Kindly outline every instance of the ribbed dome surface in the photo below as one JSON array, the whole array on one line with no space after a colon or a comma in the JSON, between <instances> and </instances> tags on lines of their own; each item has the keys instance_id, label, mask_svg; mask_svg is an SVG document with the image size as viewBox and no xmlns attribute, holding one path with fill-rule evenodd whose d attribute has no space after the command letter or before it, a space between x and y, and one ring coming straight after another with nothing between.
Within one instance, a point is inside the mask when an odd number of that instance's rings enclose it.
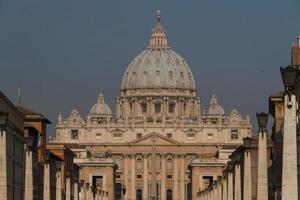
<instances>
[{"instance_id":1,"label":"ribbed dome surface","mask_svg":"<svg viewBox=\"0 0 300 200\"><path fill-rule=\"evenodd\" d=\"M131 89L141 89L162 88L167 89L171 88L184 89L194 90L196 89L194 80L193 75L188 65L182 57L169 48L148 48L133 59L129 65L124 75L121 88L122 90Z\"/></svg>"},{"instance_id":2,"label":"ribbed dome surface","mask_svg":"<svg viewBox=\"0 0 300 200\"><path fill-rule=\"evenodd\" d=\"M123 77L122 85L121 86L121 90L136 89L175 89L194 90L196 89L194 80L193 75L188 65L182 57L171 49L168 45L167 35L165 31L160 23L160 16L158 12L157 19L157 23L150 37L150 43L149 47L134 58L129 65Z\"/></svg>"},{"instance_id":3,"label":"ribbed dome surface","mask_svg":"<svg viewBox=\"0 0 300 200\"><path fill-rule=\"evenodd\" d=\"M89 114L92 115L112 115L112 112L110 107L105 103L104 98L102 94L100 94L98 100L98 101L95 105L94 104L90 110Z\"/></svg>"}]
</instances>

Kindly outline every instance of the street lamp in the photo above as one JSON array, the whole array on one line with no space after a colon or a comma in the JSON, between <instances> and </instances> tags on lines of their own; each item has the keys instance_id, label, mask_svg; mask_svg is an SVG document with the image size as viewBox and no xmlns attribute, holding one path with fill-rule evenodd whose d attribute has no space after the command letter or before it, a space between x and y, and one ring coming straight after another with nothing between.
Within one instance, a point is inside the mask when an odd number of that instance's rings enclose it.
<instances>
[{"instance_id":1,"label":"street lamp","mask_svg":"<svg viewBox=\"0 0 300 200\"><path fill-rule=\"evenodd\" d=\"M256 113L258 125L259 127L259 131L261 132L266 131L266 128L268 120L268 115L270 114L263 112L259 113Z\"/></svg>"},{"instance_id":2,"label":"street lamp","mask_svg":"<svg viewBox=\"0 0 300 200\"><path fill-rule=\"evenodd\" d=\"M56 163L56 167L57 171L61 171L61 162L60 161L56 161L55 165Z\"/></svg>"},{"instance_id":3,"label":"street lamp","mask_svg":"<svg viewBox=\"0 0 300 200\"><path fill-rule=\"evenodd\" d=\"M247 137L245 138L243 138L244 147L246 148L250 148L251 147L252 139L253 138Z\"/></svg>"},{"instance_id":4,"label":"street lamp","mask_svg":"<svg viewBox=\"0 0 300 200\"><path fill-rule=\"evenodd\" d=\"M293 93L295 88L295 84L299 74L299 70L295 68L290 65L289 64L286 68L280 67L280 69L284 86L285 90L285 93L288 94L289 100L287 106L288 104L288 108L292 108L291 95Z\"/></svg>"},{"instance_id":5,"label":"street lamp","mask_svg":"<svg viewBox=\"0 0 300 200\"><path fill-rule=\"evenodd\" d=\"M280 69L283 81L284 86L286 91L291 90L293 90L295 85L296 80L298 77L298 72L299 70L295 68L290 65L289 64L286 68L280 67Z\"/></svg>"},{"instance_id":6,"label":"street lamp","mask_svg":"<svg viewBox=\"0 0 300 200\"><path fill-rule=\"evenodd\" d=\"M0 111L0 128L3 129L5 128L8 118L9 113L4 111Z\"/></svg>"}]
</instances>

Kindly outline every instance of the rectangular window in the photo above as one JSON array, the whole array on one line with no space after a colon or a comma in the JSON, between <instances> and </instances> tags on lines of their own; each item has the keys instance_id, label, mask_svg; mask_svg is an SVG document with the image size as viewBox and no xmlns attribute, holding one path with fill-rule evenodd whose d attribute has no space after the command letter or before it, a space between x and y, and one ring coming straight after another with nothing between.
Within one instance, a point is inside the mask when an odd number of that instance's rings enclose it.
<instances>
[{"instance_id":1,"label":"rectangular window","mask_svg":"<svg viewBox=\"0 0 300 200\"><path fill-rule=\"evenodd\" d=\"M208 133L207 136L208 141L209 140L213 140L213 133Z\"/></svg>"},{"instance_id":2,"label":"rectangular window","mask_svg":"<svg viewBox=\"0 0 300 200\"><path fill-rule=\"evenodd\" d=\"M102 134L100 133L96 133L96 139L101 139Z\"/></svg>"},{"instance_id":3,"label":"rectangular window","mask_svg":"<svg viewBox=\"0 0 300 200\"><path fill-rule=\"evenodd\" d=\"M238 140L238 131L236 130L231 130L231 140Z\"/></svg>"},{"instance_id":4,"label":"rectangular window","mask_svg":"<svg viewBox=\"0 0 300 200\"><path fill-rule=\"evenodd\" d=\"M71 130L71 139L78 139L78 130Z\"/></svg>"},{"instance_id":5,"label":"rectangular window","mask_svg":"<svg viewBox=\"0 0 300 200\"><path fill-rule=\"evenodd\" d=\"M121 138L122 136L122 134L118 132L117 133L113 133L113 137L116 138Z\"/></svg>"},{"instance_id":6,"label":"rectangular window","mask_svg":"<svg viewBox=\"0 0 300 200\"><path fill-rule=\"evenodd\" d=\"M142 175L138 174L137 177L137 179L142 179Z\"/></svg>"},{"instance_id":7,"label":"rectangular window","mask_svg":"<svg viewBox=\"0 0 300 200\"><path fill-rule=\"evenodd\" d=\"M142 113L147 113L147 104L146 103L142 103L140 104Z\"/></svg>"},{"instance_id":8,"label":"rectangular window","mask_svg":"<svg viewBox=\"0 0 300 200\"><path fill-rule=\"evenodd\" d=\"M160 113L161 111L161 104L159 103L155 103L154 105L155 109L155 113Z\"/></svg>"},{"instance_id":9,"label":"rectangular window","mask_svg":"<svg viewBox=\"0 0 300 200\"><path fill-rule=\"evenodd\" d=\"M187 137L190 138L194 138L195 137L195 133L190 133L192 132L188 133L187 132Z\"/></svg>"},{"instance_id":10,"label":"rectangular window","mask_svg":"<svg viewBox=\"0 0 300 200\"><path fill-rule=\"evenodd\" d=\"M204 187L207 188L205 187L209 187L208 186L213 184L213 176L203 176Z\"/></svg>"},{"instance_id":11,"label":"rectangular window","mask_svg":"<svg viewBox=\"0 0 300 200\"><path fill-rule=\"evenodd\" d=\"M167 133L167 138L172 138L172 133Z\"/></svg>"},{"instance_id":12,"label":"rectangular window","mask_svg":"<svg viewBox=\"0 0 300 200\"><path fill-rule=\"evenodd\" d=\"M141 133L137 133L137 138L142 138L142 134Z\"/></svg>"},{"instance_id":13,"label":"rectangular window","mask_svg":"<svg viewBox=\"0 0 300 200\"><path fill-rule=\"evenodd\" d=\"M175 104L172 102L170 103L169 104L169 113L174 113Z\"/></svg>"}]
</instances>

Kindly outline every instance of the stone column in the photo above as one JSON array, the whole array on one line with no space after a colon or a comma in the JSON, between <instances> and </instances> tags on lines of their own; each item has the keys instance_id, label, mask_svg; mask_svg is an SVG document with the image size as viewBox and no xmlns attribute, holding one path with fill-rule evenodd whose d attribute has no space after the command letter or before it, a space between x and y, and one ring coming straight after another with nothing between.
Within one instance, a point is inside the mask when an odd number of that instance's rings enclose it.
<instances>
[{"instance_id":1,"label":"stone column","mask_svg":"<svg viewBox=\"0 0 300 200\"><path fill-rule=\"evenodd\" d=\"M235 165L235 176L234 191L234 200L241 200L241 172L240 165L241 164L237 163Z\"/></svg>"},{"instance_id":2,"label":"stone column","mask_svg":"<svg viewBox=\"0 0 300 200\"><path fill-rule=\"evenodd\" d=\"M0 167L0 199L4 199L6 200L8 196L7 191L7 157L6 144L7 146L6 139L6 131L2 130L0 130Z\"/></svg>"},{"instance_id":3,"label":"stone column","mask_svg":"<svg viewBox=\"0 0 300 200\"><path fill-rule=\"evenodd\" d=\"M180 158L180 195L181 193L180 199L183 200L185 199L185 165L184 160L185 162L184 155L181 155Z\"/></svg>"},{"instance_id":4,"label":"stone column","mask_svg":"<svg viewBox=\"0 0 300 200\"><path fill-rule=\"evenodd\" d=\"M251 153L249 149L246 149L244 152L244 176L243 174L244 181L243 188L244 186L243 197L244 197L243 200L252 200L252 184L251 175L252 177L251 170Z\"/></svg>"},{"instance_id":5,"label":"stone column","mask_svg":"<svg viewBox=\"0 0 300 200\"><path fill-rule=\"evenodd\" d=\"M80 180L80 200L85 200L86 199L85 192L84 180Z\"/></svg>"},{"instance_id":6,"label":"stone column","mask_svg":"<svg viewBox=\"0 0 300 200\"><path fill-rule=\"evenodd\" d=\"M204 191L204 200L208 200L208 190L206 188Z\"/></svg>"},{"instance_id":7,"label":"stone column","mask_svg":"<svg viewBox=\"0 0 300 200\"><path fill-rule=\"evenodd\" d=\"M217 186L217 194L218 198L216 199L221 200L222 200L222 184L221 180L219 180Z\"/></svg>"},{"instance_id":8,"label":"stone column","mask_svg":"<svg viewBox=\"0 0 300 200\"><path fill-rule=\"evenodd\" d=\"M205 189L204 186L203 175L199 175L199 186L200 190L204 190Z\"/></svg>"},{"instance_id":9,"label":"stone column","mask_svg":"<svg viewBox=\"0 0 300 200\"><path fill-rule=\"evenodd\" d=\"M268 198L268 170L267 161L268 157L267 152L267 133L264 131L260 131L258 134L258 170L257 189L257 198L263 200L267 200Z\"/></svg>"},{"instance_id":10,"label":"stone column","mask_svg":"<svg viewBox=\"0 0 300 200\"><path fill-rule=\"evenodd\" d=\"M71 186L70 177L66 177L66 200L71 200Z\"/></svg>"},{"instance_id":11,"label":"stone column","mask_svg":"<svg viewBox=\"0 0 300 200\"><path fill-rule=\"evenodd\" d=\"M143 181L143 198L144 200L148 200L148 155L146 154L144 154L144 165L143 178L144 176Z\"/></svg>"},{"instance_id":12,"label":"stone column","mask_svg":"<svg viewBox=\"0 0 300 200\"><path fill-rule=\"evenodd\" d=\"M44 178L43 193L43 200L50 200L50 165L47 160L44 164Z\"/></svg>"},{"instance_id":13,"label":"stone column","mask_svg":"<svg viewBox=\"0 0 300 200\"><path fill-rule=\"evenodd\" d=\"M89 200L94 200L95 199L94 196L94 192L92 186L92 184L91 184L89 192Z\"/></svg>"},{"instance_id":14,"label":"stone column","mask_svg":"<svg viewBox=\"0 0 300 200\"><path fill-rule=\"evenodd\" d=\"M233 176L232 172L229 172L228 177L228 193L227 191L228 195L228 200L233 200Z\"/></svg>"},{"instance_id":15,"label":"stone column","mask_svg":"<svg viewBox=\"0 0 300 200\"><path fill-rule=\"evenodd\" d=\"M135 165L136 164L135 161L135 156L133 153L131 156L131 198L129 199L135 199L136 197L136 189L135 182L136 178Z\"/></svg>"},{"instance_id":16,"label":"stone column","mask_svg":"<svg viewBox=\"0 0 300 200\"><path fill-rule=\"evenodd\" d=\"M166 155L164 154L162 154L161 159L162 157L161 164L162 162L161 173L161 200L165 200L166 198Z\"/></svg>"},{"instance_id":17,"label":"stone column","mask_svg":"<svg viewBox=\"0 0 300 200\"><path fill-rule=\"evenodd\" d=\"M177 155L175 153L174 158L174 186L173 199L175 200L179 200L178 197L178 191L177 193L178 189L178 170L177 161L178 163L177 159Z\"/></svg>"},{"instance_id":18,"label":"stone column","mask_svg":"<svg viewBox=\"0 0 300 200\"><path fill-rule=\"evenodd\" d=\"M92 197L90 194L90 184L89 183L85 183L85 188L86 186L85 193L85 200L89 200L93 198Z\"/></svg>"},{"instance_id":19,"label":"stone column","mask_svg":"<svg viewBox=\"0 0 300 200\"><path fill-rule=\"evenodd\" d=\"M296 96L293 94L291 94L290 101L288 95L285 95L284 100L284 122L283 145L283 150L282 173L282 200L294 200L298 199L298 182L297 177L298 179L297 168L297 145L296 118L296 113L297 107Z\"/></svg>"},{"instance_id":20,"label":"stone column","mask_svg":"<svg viewBox=\"0 0 300 200\"><path fill-rule=\"evenodd\" d=\"M78 200L78 183L76 182L74 182L73 186L74 190L73 188L74 197L74 200Z\"/></svg>"},{"instance_id":21,"label":"stone column","mask_svg":"<svg viewBox=\"0 0 300 200\"><path fill-rule=\"evenodd\" d=\"M126 193L124 195L124 200L128 200L130 196L129 197L130 190L129 181L128 170L129 172L128 161L128 156L126 153L124 156L124 184L126 188Z\"/></svg>"},{"instance_id":22,"label":"stone column","mask_svg":"<svg viewBox=\"0 0 300 200\"><path fill-rule=\"evenodd\" d=\"M26 148L25 153L25 181L24 185L25 189L24 194L24 199L27 200L32 200L33 198L33 172L32 161L33 163L32 155L32 151L28 148Z\"/></svg>"},{"instance_id":23,"label":"stone column","mask_svg":"<svg viewBox=\"0 0 300 200\"><path fill-rule=\"evenodd\" d=\"M212 192L213 196L212 194L213 198L211 199L215 200L218 200L218 187L217 189L218 185L218 182L216 181L214 181L214 183L212 187L212 190L213 194Z\"/></svg>"},{"instance_id":24,"label":"stone column","mask_svg":"<svg viewBox=\"0 0 300 200\"><path fill-rule=\"evenodd\" d=\"M222 200L227 200L228 199L227 192L227 179L223 179L222 186Z\"/></svg>"},{"instance_id":25,"label":"stone column","mask_svg":"<svg viewBox=\"0 0 300 200\"><path fill-rule=\"evenodd\" d=\"M62 175L60 170L57 170L56 177L56 200L61 200L62 198L62 182L61 178L62 180Z\"/></svg>"}]
</instances>

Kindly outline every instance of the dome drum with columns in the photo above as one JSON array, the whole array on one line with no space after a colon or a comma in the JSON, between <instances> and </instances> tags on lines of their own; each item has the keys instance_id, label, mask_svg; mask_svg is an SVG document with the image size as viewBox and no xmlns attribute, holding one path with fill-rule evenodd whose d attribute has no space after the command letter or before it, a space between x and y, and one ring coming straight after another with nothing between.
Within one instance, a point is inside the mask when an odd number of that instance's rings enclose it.
<instances>
[{"instance_id":1,"label":"dome drum with columns","mask_svg":"<svg viewBox=\"0 0 300 200\"><path fill-rule=\"evenodd\" d=\"M88 161L87 169L82 165L80 176L87 184L95 176L108 177L103 166L96 162L94 158L102 158L108 155L118 164L115 174L115 179L111 185L106 187L116 191L116 199L130 200L135 199L150 199L151 183L155 182L159 184L159 199L165 200L168 193L173 195L173 199L184 199L191 194L191 179L200 181L192 183L197 192L207 180L207 175L212 180L216 180L229 159L228 157L235 148L243 143L243 138L251 135L251 126L249 117L243 118L236 109L227 114L217 100L217 96L213 95L208 106L202 108L200 99L196 94L196 87L192 72L186 61L169 47L166 33L161 24L161 18L158 14L156 25L150 37L150 44L147 49L134 58L130 63L124 74L121 87L121 96L116 98L116 112L114 116L109 106L105 103L103 95L99 96L97 102L91 106L89 114L84 119L77 110L73 110L69 116L64 118L59 114L55 135L50 142L68 144L77 155L75 162L81 163ZM199 160L201 167L209 170L209 174L202 174L190 173L190 164L194 160ZM126 186L126 193L123 197L117 195L123 193L112 187L117 184ZM157 177L151 176L151 171L157 169ZM155 145L156 153L152 151Z\"/></svg>"}]
</instances>

